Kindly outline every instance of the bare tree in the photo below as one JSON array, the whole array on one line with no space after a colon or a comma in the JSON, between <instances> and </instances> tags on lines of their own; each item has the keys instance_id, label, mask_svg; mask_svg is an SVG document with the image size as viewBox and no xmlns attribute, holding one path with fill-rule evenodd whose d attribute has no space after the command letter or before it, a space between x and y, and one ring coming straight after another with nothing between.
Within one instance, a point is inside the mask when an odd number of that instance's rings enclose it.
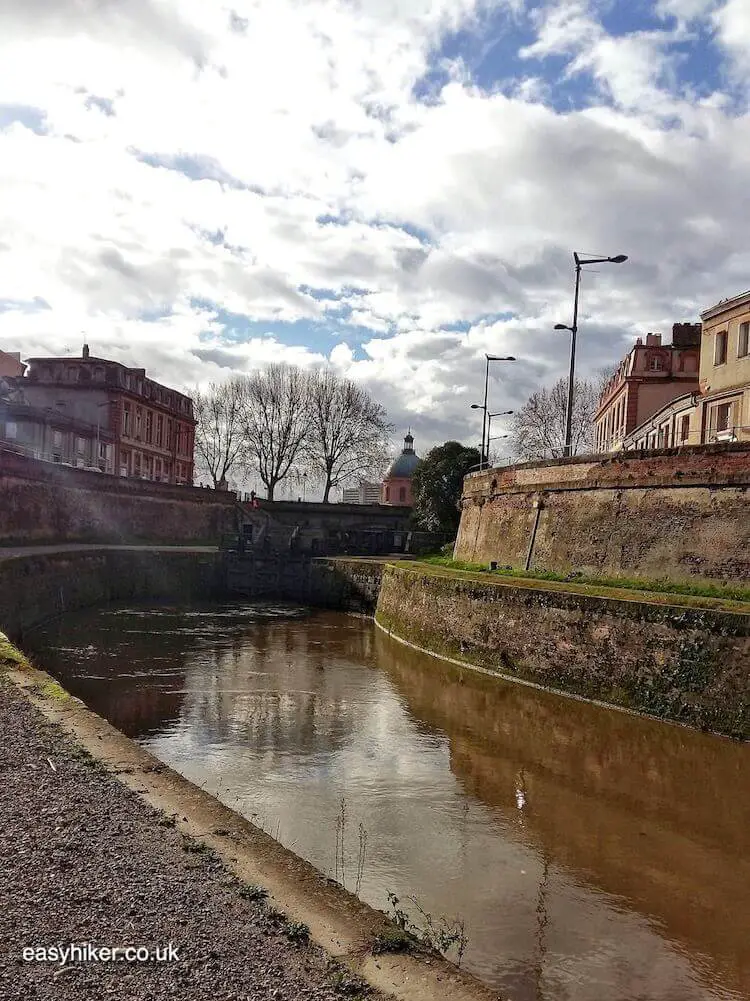
<instances>
[{"instance_id":1,"label":"bare tree","mask_svg":"<svg viewBox=\"0 0 750 1001\"><path fill-rule=\"evenodd\" d=\"M302 450L309 431L309 376L298 368L284 364L274 364L249 376L243 383L243 417L244 447L247 464L256 468L267 492L268 499L273 500L276 486L296 468L302 457Z\"/></svg>"},{"instance_id":2,"label":"bare tree","mask_svg":"<svg viewBox=\"0 0 750 1001\"><path fill-rule=\"evenodd\" d=\"M195 434L195 448L198 467L212 478L214 487L227 480L228 474L242 464L244 443L244 433L242 417L243 377L236 377L221 384L211 383L205 392L198 391L193 394L194 415L197 422Z\"/></svg>"},{"instance_id":3,"label":"bare tree","mask_svg":"<svg viewBox=\"0 0 750 1001\"><path fill-rule=\"evenodd\" d=\"M387 458L389 450L389 437L394 429L388 422L385 408L375 401L367 390L327 369L313 374L310 379L310 422L307 449L308 466L313 474L324 483L323 502L328 504L331 488L353 481L356 477L379 472Z\"/></svg>"},{"instance_id":4,"label":"bare tree","mask_svg":"<svg viewBox=\"0 0 750 1001\"><path fill-rule=\"evenodd\" d=\"M568 384L567 379L561 379L550 390L545 387L533 394L514 416L510 432L510 443L514 453L519 459L532 460L564 457L566 415ZM577 381L575 385L572 427L572 455L594 450L594 415L597 408L599 396L598 388L588 381Z\"/></svg>"}]
</instances>

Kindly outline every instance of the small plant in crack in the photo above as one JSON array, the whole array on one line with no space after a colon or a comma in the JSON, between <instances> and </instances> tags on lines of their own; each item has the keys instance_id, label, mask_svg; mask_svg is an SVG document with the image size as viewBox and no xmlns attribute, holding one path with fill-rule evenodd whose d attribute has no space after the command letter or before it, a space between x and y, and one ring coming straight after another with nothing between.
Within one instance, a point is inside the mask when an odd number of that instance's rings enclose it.
<instances>
[{"instance_id":1,"label":"small plant in crack","mask_svg":"<svg viewBox=\"0 0 750 1001\"><path fill-rule=\"evenodd\" d=\"M288 922L285 931L286 936L291 942L302 945L308 943L310 934L308 926L302 922Z\"/></svg>"},{"instance_id":2,"label":"small plant in crack","mask_svg":"<svg viewBox=\"0 0 750 1001\"><path fill-rule=\"evenodd\" d=\"M245 899L252 901L260 901L266 899L268 896L268 892L264 887L257 885L242 885L239 889L239 895Z\"/></svg>"},{"instance_id":3,"label":"small plant in crack","mask_svg":"<svg viewBox=\"0 0 750 1001\"><path fill-rule=\"evenodd\" d=\"M449 953L454 952L456 965L460 967L468 944L464 919L459 917L452 919L442 916L435 918L423 908L414 895L407 898L418 912L420 921L412 920L408 912L403 909L400 899L390 890L387 895L392 913L389 915L396 926L394 930L378 936L373 944L373 953L377 947L382 951L405 951L409 944L419 944L431 951L450 958ZM406 939L406 946L401 948L401 938Z\"/></svg>"}]
</instances>

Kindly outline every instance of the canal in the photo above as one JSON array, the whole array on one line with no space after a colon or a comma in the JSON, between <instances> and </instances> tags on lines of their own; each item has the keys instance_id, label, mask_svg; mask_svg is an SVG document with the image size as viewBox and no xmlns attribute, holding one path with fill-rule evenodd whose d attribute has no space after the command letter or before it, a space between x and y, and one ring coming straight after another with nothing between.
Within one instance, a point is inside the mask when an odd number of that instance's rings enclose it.
<instances>
[{"instance_id":1,"label":"canal","mask_svg":"<svg viewBox=\"0 0 750 1001\"><path fill-rule=\"evenodd\" d=\"M408 649L381 632L366 618L265 604L194 608L112 607L76 613L28 634L25 646L38 662L88 705L168 764L372 904L389 913L389 892L422 924L412 897L433 919L463 917L468 943L462 965L513 1001L712 1001L750 998L750 798L747 794L748 746L483 677Z\"/></svg>"}]
</instances>

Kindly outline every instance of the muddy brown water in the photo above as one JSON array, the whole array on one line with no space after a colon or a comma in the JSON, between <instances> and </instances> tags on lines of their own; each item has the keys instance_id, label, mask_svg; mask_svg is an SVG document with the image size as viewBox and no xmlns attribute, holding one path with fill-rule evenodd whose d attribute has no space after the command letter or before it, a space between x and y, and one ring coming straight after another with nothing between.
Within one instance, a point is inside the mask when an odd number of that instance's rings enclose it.
<instances>
[{"instance_id":1,"label":"muddy brown water","mask_svg":"<svg viewBox=\"0 0 750 1001\"><path fill-rule=\"evenodd\" d=\"M192 608L114 607L80 612L28 634L26 648L72 692L175 769L263 828L324 872L343 881L370 904L389 912L388 892L423 926L412 897L438 926L440 917L462 916L468 938L464 966L513 1001L750 1001L750 800L747 777L750 746L483 677L409 649L381 632L366 618L266 604Z\"/></svg>"}]
</instances>

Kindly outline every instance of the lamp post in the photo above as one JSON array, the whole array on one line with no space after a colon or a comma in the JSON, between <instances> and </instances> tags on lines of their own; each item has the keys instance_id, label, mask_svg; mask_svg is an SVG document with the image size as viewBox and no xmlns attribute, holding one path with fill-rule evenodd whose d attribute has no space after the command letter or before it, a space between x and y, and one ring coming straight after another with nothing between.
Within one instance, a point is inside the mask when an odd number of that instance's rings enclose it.
<instances>
[{"instance_id":1,"label":"lamp post","mask_svg":"<svg viewBox=\"0 0 750 1001\"><path fill-rule=\"evenodd\" d=\"M96 454L95 458L97 467L99 466L100 458L100 414L99 412L102 408L109 407L113 401L109 400L103 403L97 404L97 426L96 449ZM106 470L106 460L105 462L105 472Z\"/></svg>"},{"instance_id":2,"label":"lamp post","mask_svg":"<svg viewBox=\"0 0 750 1001\"><path fill-rule=\"evenodd\" d=\"M571 342L570 364L566 418L564 456L569 458L572 453L572 419L575 369L575 355L578 326L578 315L581 271L584 265L603 263L622 264L629 258L623 254L607 257L598 257L573 253L576 274L574 300L573 322L571 326L559 323L554 326L554 330L568 330L572 333Z\"/></svg>"},{"instance_id":3,"label":"lamp post","mask_svg":"<svg viewBox=\"0 0 750 1001\"><path fill-rule=\"evenodd\" d=\"M486 362L485 382L484 391L484 405L472 404L471 409L481 409L483 412L482 445L480 456L480 470L483 468L485 451L487 415L488 388L489 370L490 362L501 361L514 361L517 359L513 356L498 356L485 354Z\"/></svg>"},{"instance_id":4,"label":"lamp post","mask_svg":"<svg viewBox=\"0 0 750 1001\"><path fill-rule=\"evenodd\" d=\"M498 412L487 414L487 439L488 453L489 451L489 441L494 440L491 436L491 420L497 417L511 415L515 412L512 410ZM506 434L497 437L507 438L510 437Z\"/></svg>"},{"instance_id":5,"label":"lamp post","mask_svg":"<svg viewBox=\"0 0 750 1001\"><path fill-rule=\"evenodd\" d=\"M506 439L511 436L508 434L504 434L491 437L488 435L487 439L487 443L488 461L489 459L489 454L490 442L494 440Z\"/></svg>"}]
</instances>

